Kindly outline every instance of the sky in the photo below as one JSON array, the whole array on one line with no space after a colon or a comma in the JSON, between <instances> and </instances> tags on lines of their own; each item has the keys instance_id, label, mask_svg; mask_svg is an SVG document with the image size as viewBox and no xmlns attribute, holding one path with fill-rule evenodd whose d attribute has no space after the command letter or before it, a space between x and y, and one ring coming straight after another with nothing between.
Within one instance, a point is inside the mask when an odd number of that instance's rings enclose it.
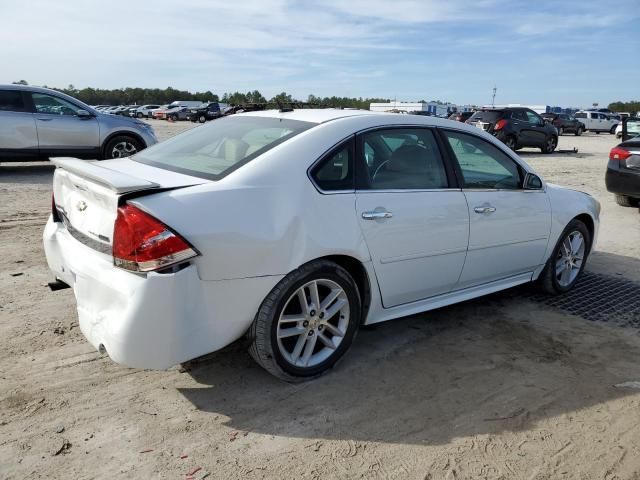
<instances>
[{"instance_id":1,"label":"sky","mask_svg":"<svg viewBox=\"0 0 640 480\"><path fill-rule=\"evenodd\" d=\"M569 106L606 105L613 101L640 100L640 64L637 60L640 32L640 0L551 0L224 0L0 0L0 84L24 79L35 85L113 88L127 87L174 88L218 93L259 89L267 98L284 91L301 100L312 94L319 96L379 97L410 101L437 100L479 105L491 103L492 88L497 87L496 102Z\"/></svg>"}]
</instances>

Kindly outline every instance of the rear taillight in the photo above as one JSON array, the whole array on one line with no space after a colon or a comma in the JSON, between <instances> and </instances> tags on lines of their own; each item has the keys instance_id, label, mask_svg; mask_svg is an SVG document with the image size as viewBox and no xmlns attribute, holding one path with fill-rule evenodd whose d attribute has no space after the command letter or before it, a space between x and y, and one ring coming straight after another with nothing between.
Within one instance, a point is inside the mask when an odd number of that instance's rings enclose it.
<instances>
[{"instance_id":1,"label":"rear taillight","mask_svg":"<svg viewBox=\"0 0 640 480\"><path fill-rule=\"evenodd\" d=\"M189 243L158 220L134 206L128 204L118 208L114 229L112 252L115 266L132 271L147 272L152 271L183 262L197 255L197 253Z\"/></svg>"},{"instance_id":2,"label":"rear taillight","mask_svg":"<svg viewBox=\"0 0 640 480\"><path fill-rule=\"evenodd\" d=\"M506 126L507 125L507 121L504 119L502 119L495 123L494 130L496 131L500 130Z\"/></svg>"},{"instance_id":3,"label":"rear taillight","mask_svg":"<svg viewBox=\"0 0 640 480\"><path fill-rule=\"evenodd\" d=\"M630 157L633 154L627 150L621 147L614 147L610 152L609 159L613 161L623 161Z\"/></svg>"}]
</instances>

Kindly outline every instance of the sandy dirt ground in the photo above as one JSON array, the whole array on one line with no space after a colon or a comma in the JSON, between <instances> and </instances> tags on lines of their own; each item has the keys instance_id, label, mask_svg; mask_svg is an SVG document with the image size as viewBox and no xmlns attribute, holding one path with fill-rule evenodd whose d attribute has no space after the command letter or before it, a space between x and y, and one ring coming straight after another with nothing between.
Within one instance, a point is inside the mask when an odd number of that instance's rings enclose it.
<instances>
[{"instance_id":1,"label":"sandy dirt ground","mask_svg":"<svg viewBox=\"0 0 640 480\"><path fill-rule=\"evenodd\" d=\"M80 334L72 291L50 292L46 285L50 279L41 244L41 234L50 206L51 164L0 164L0 479L187 478L253 479L269 478L500 479L640 479L640 390L614 386L640 380L640 336L637 329L592 322L532 300L524 288L361 330L350 353L330 374L300 386L277 381L253 363L241 341L203 359L162 372L122 368L94 350ZM603 203L600 241L588 267L593 272L640 282L640 215L637 209L618 207L604 188L604 173L608 151L616 142L612 135L562 136L559 148L577 147L581 153L544 155L533 150L520 152L548 181L590 192ZM188 123L153 122L161 139L193 126Z\"/></svg>"}]
</instances>

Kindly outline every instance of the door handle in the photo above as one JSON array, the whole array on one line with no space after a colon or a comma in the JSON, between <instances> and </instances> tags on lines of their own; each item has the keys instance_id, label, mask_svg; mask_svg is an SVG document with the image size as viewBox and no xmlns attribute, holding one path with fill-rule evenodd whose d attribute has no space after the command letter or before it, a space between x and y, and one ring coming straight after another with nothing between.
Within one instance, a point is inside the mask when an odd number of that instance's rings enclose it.
<instances>
[{"instance_id":1,"label":"door handle","mask_svg":"<svg viewBox=\"0 0 640 480\"><path fill-rule=\"evenodd\" d=\"M369 211L367 212L363 212L362 214L362 218L366 220L386 219L390 218L394 217L393 216L392 212L384 211Z\"/></svg>"},{"instance_id":2,"label":"door handle","mask_svg":"<svg viewBox=\"0 0 640 480\"><path fill-rule=\"evenodd\" d=\"M496 211L496 208L492 206L488 205L482 205L484 206L479 206L474 208L475 213L482 214L492 213Z\"/></svg>"}]
</instances>

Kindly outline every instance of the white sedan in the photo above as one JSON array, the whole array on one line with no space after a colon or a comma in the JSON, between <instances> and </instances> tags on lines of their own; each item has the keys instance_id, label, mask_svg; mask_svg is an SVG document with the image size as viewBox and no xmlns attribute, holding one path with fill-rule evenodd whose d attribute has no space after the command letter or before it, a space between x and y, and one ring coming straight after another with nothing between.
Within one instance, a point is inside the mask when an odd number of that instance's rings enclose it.
<instances>
[{"instance_id":1,"label":"white sedan","mask_svg":"<svg viewBox=\"0 0 640 480\"><path fill-rule=\"evenodd\" d=\"M313 378L333 366L349 347L359 326L422 312L534 281L553 293L564 293L576 283L594 246L598 230L600 206L590 195L545 183L523 160L490 135L461 123L430 117L372 113L354 110L324 109L255 112L224 118L189 131L125 159L94 162L55 158L53 211L43 234L47 260L56 279L51 288L74 288L81 330L92 344L115 361L133 367L162 369L219 349L247 334L252 357L269 372L289 382Z\"/></svg>"}]
</instances>

